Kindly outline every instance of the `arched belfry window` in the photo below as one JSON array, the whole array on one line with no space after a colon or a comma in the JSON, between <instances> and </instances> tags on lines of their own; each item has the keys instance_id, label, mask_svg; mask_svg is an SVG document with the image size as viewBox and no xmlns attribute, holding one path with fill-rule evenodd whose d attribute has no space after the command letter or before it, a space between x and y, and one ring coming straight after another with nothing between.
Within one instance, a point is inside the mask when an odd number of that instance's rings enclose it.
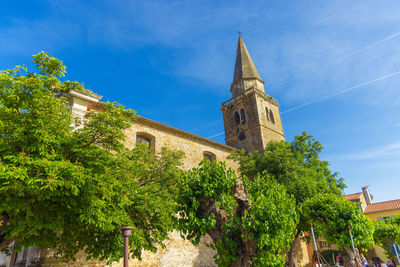
<instances>
[{"instance_id":1,"label":"arched belfry window","mask_svg":"<svg viewBox=\"0 0 400 267\"><path fill-rule=\"evenodd\" d=\"M242 108L240 111L240 115L241 123L244 124L245 124L246 120L245 110Z\"/></svg>"},{"instance_id":2,"label":"arched belfry window","mask_svg":"<svg viewBox=\"0 0 400 267\"><path fill-rule=\"evenodd\" d=\"M240 117L238 111L236 111L235 110L234 115L235 126L240 124Z\"/></svg>"},{"instance_id":3,"label":"arched belfry window","mask_svg":"<svg viewBox=\"0 0 400 267\"><path fill-rule=\"evenodd\" d=\"M206 151L207 152L203 152L203 157L205 160L214 161L216 160L216 155L214 153Z\"/></svg>"},{"instance_id":4,"label":"arched belfry window","mask_svg":"<svg viewBox=\"0 0 400 267\"><path fill-rule=\"evenodd\" d=\"M155 145L155 140L154 136L151 135L147 133L139 132L136 135L136 144L142 144L148 146L150 149L154 151Z\"/></svg>"},{"instance_id":5,"label":"arched belfry window","mask_svg":"<svg viewBox=\"0 0 400 267\"><path fill-rule=\"evenodd\" d=\"M272 110L269 110L269 114L270 120L274 125L275 123L274 116Z\"/></svg>"}]
</instances>

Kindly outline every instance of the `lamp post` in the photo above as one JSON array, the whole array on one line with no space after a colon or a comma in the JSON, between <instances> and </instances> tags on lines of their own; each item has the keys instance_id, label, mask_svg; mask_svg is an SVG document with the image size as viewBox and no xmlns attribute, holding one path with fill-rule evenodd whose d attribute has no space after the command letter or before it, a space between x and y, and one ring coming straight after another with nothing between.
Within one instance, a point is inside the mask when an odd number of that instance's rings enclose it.
<instances>
[{"instance_id":1,"label":"lamp post","mask_svg":"<svg viewBox=\"0 0 400 267\"><path fill-rule=\"evenodd\" d=\"M124 236L124 262L123 266L126 267L128 267L129 253L129 236L130 236L132 231L132 227L122 227L120 228L123 238Z\"/></svg>"}]
</instances>

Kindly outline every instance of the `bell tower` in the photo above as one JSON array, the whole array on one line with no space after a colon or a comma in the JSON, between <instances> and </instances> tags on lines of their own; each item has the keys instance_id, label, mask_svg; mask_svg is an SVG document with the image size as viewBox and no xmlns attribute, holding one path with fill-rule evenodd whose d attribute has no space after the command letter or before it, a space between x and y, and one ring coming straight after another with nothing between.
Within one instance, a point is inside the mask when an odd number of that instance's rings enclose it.
<instances>
[{"instance_id":1,"label":"bell tower","mask_svg":"<svg viewBox=\"0 0 400 267\"><path fill-rule=\"evenodd\" d=\"M233 82L232 82L230 91L232 94L232 98L222 103L222 108L225 132L225 140L227 145L240 149L244 149L248 152L258 151L262 152L269 141L274 140L280 141L285 139L283 132L278 103L275 99L265 93L264 86L264 82L261 78L253 62L241 37L239 37L237 51Z\"/></svg>"}]
</instances>

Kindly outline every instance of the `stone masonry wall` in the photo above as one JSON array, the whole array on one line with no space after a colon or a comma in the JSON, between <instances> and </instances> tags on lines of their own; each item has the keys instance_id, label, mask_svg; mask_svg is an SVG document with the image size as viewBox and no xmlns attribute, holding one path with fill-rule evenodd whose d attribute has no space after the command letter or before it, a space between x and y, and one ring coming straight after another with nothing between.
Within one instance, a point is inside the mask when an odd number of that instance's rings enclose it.
<instances>
[{"instance_id":1,"label":"stone masonry wall","mask_svg":"<svg viewBox=\"0 0 400 267\"><path fill-rule=\"evenodd\" d=\"M188 241L181 238L178 232L174 231L169 234L170 239L165 241L166 248L164 249L159 248L157 252L153 253L148 251L143 251L142 260L132 259L129 262L129 267L156 267L160 266L169 267L216 267L213 257L215 253L212 249L206 247L206 242L212 242L210 237L207 236L203 238L198 246L194 246ZM79 253L75 262L64 262L51 257L51 252L49 252L45 262L42 266L45 267L107 267L106 262L101 262L94 259L86 260L86 255L83 253ZM123 259L119 262L115 262L110 265L112 267L123 267Z\"/></svg>"},{"instance_id":2,"label":"stone masonry wall","mask_svg":"<svg viewBox=\"0 0 400 267\"><path fill-rule=\"evenodd\" d=\"M240 149L243 148L247 151L252 152L256 150L263 151L265 147L271 140L280 141L285 139L283 132L281 120L278 106L273 99L269 101L268 97L265 93L249 89L250 93L245 94L228 105L222 107L226 140L229 145ZM246 122L236 125L234 118L234 113L239 112L242 108L245 110ZM272 110L274 121L267 119L266 109Z\"/></svg>"},{"instance_id":3,"label":"stone masonry wall","mask_svg":"<svg viewBox=\"0 0 400 267\"><path fill-rule=\"evenodd\" d=\"M276 141L285 140L279 109L278 105L273 104L261 97L257 97L257 104L259 123L261 128L262 140L264 147L272 140ZM275 123L270 122L272 121L267 120L266 109L272 110L274 118Z\"/></svg>"},{"instance_id":4,"label":"stone masonry wall","mask_svg":"<svg viewBox=\"0 0 400 267\"><path fill-rule=\"evenodd\" d=\"M210 142L207 140L179 130L174 131L172 128L146 119L139 119L131 125L133 126L126 131L127 140L125 145L129 148L133 148L136 144L136 136L138 133L148 135L152 137L154 144L154 148L156 152L160 151L162 147L167 147L171 149L179 150L185 152L185 157L183 161L185 169L189 169L197 166L204 157L203 152L210 152L215 155L217 161L225 161L228 167L230 167L235 170L238 168L237 162L227 159L231 152L234 148L229 147L212 141Z\"/></svg>"}]
</instances>

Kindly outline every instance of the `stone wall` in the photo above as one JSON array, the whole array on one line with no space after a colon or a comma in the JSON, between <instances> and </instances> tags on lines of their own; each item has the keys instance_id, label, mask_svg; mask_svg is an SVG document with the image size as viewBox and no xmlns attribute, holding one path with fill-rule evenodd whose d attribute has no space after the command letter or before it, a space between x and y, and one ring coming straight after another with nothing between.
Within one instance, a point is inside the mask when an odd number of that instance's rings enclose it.
<instances>
[{"instance_id":1,"label":"stone wall","mask_svg":"<svg viewBox=\"0 0 400 267\"><path fill-rule=\"evenodd\" d=\"M285 140L279 108L277 101L265 94L260 94L256 97L257 105L257 109L259 121L260 129L261 127L262 141L264 148L271 141L278 141ZM267 120L266 109L271 110L273 114L274 121L273 123L271 119Z\"/></svg>"},{"instance_id":2,"label":"stone wall","mask_svg":"<svg viewBox=\"0 0 400 267\"><path fill-rule=\"evenodd\" d=\"M152 146L156 152L160 151L162 147L167 147L171 149L179 150L185 152L185 157L183 161L185 169L189 169L197 166L204 157L204 153L210 153L215 155L217 161L225 161L228 167L232 167L235 171L238 167L237 163L227 158L234 148L195 135L145 118L139 117L126 132L127 139L126 140L126 146L129 148L133 148L136 144L136 138L137 134L148 136L152 141Z\"/></svg>"},{"instance_id":3,"label":"stone wall","mask_svg":"<svg viewBox=\"0 0 400 267\"><path fill-rule=\"evenodd\" d=\"M206 242L211 242L211 238L207 236L203 238L198 246L194 246L188 241L181 238L178 232L174 231L169 234L169 239L164 242L167 248L163 249L159 248L156 253L154 253L147 251L143 251L142 260L132 259L128 262L130 267L156 267L160 266L167 267L216 267L213 257L215 253L214 251L206 246ZM78 254L75 262L66 262L52 258L51 252L49 252L43 265L43 267L107 267L106 262L101 262L94 259L86 260L86 256L83 252ZM115 262L110 265L113 267L123 267L123 260L119 262Z\"/></svg>"}]
</instances>

